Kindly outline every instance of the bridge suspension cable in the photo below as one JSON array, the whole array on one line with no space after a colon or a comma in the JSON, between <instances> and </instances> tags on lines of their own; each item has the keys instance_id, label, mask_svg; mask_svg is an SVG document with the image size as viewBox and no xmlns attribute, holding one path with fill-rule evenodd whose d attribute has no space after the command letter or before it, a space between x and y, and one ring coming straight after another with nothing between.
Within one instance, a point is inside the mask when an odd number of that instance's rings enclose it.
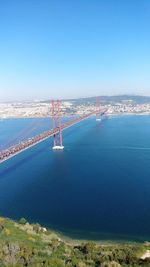
<instances>
[{"instance_id":1,"label":"bridge suspension cable","mask_svg":"<svg viewBox=\"0 0 150 267\"><path fill-rule=\"evenodd\" d=\"M34 133L38 127L42 125L44 121L38 119L37 121L37 119L31 122L25 127L18 132L18 133L13 135L10 139L1 145L1 150L3 149L7 149L8 147L13 146L17 143L20 142L22 142L28 138L31 138L32 137L32 133Z\"/></svg>"}]
</instances>

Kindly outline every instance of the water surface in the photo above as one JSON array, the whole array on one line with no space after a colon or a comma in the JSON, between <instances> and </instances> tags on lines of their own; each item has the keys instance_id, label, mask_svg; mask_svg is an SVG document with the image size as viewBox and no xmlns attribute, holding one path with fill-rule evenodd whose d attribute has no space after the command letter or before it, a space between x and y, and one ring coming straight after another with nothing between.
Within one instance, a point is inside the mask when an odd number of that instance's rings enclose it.
<instances>
[{"instance_id":1,"label":"water surface","mask_svg":"<svg viewBox=\"0 0 150 267\"><path fill-rule=\"evenodd\" d=\"M96 123L94 118L89 119L64 131L63 135L64 151L52 151L52 139L47 140L30 149L25 151L8 161L0 165L0 215L7 216L16 219L24 217L31 222L38 222L51 228L62 232L73 237L80 238L106 240L110 239L119 240L150 240L150 162L150 116L121 116L104 120L100 123ZM11 128L17 128L20 121L16 120L0 121L0 140L3 142ZM20 123L26 123L22 119Z\"/></svg>"}]
</instances>

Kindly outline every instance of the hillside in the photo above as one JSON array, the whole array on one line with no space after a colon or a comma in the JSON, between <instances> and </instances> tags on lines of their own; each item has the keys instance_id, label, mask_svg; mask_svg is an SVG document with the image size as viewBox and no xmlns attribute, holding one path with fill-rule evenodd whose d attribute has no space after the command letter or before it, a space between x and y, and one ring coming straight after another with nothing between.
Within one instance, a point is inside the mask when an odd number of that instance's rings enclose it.
<instances>
[{"instance_id":1,"label":"hillside","mask_svg":"<svg viewBox=\"0 0 150 267\"><path fill-rule=\"evenodd\" d=\"M106 104L113 104L125 102L131 102L135 104L146 104L150 103L150 96L134 95L113 95L111 96L104 95L100 96L97 96L81 98L71 99L62 99L62 101L68 101L72 103L74 105L80 105L85 104L87 105L92 104L96 102L97 98L99 98L101 103ZM52 101L50 100L44 100L46 101L41 101L41 103L49 103Z\"/></svg>"},{"instance_id":2,"label":"hillside","mask_svg":"<svg viewBox=\"0 0 150 267\"><path fill-rule=\"evenodd\" d=\"M136 104L141 104L150 103L150 96L131 95L130 95L115 95L111 96L98 96L101 102L101 103L106 104L111 104L120 103L128 101L130 101ZM69 100L75 104L82 104L95 103L97 98L97 96L93 97L91 97L75 99L71 99Z\"/></svg>"},{"instance_id":3,"label":"hillside","mask_svg":"<svg viewBox=\"0 0 150 267\"><path fill-rule=\"evenodd\" d=\"M14 266L19 267L23 266L38 267L40 266L61 267L69 266L68 267L103 267L136 266L150 266L150 262L149 257L142 261L141 256L150 249L150 243L140 244L132 243L134 244L101 244L89 242L82 243L78 241L74 242L62 240L58 235L44 228L37 224L29 224L23 219L18 223L6 218L0 217L0 267L6 266L9 267Z\"/></svg>"}]
</instances>

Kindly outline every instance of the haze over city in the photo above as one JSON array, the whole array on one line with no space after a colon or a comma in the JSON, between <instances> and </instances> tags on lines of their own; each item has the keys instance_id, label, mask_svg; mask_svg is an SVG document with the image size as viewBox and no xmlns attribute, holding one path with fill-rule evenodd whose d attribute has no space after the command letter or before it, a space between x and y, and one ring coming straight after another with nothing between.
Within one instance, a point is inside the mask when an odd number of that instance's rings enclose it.
<instances>
[{"instance_id":1,"label":"haze over city","mask_svg":"<svg viewBox=\"0 0 150 267\"><path fill-rule=\"evenodd\" d=\"M93 1L81 0L73 1L65 0L47 1L34 0L30 1L9 0L0 2L0 82L0 101L8 101L41 99L58 98L72 98L99 95L133 94L150 95L150 66L149 68L150 56L149 46L150 40L150 2L147 0L142 1L138 0L126 1L111 0Z\"/></svg>"}]
</instances>

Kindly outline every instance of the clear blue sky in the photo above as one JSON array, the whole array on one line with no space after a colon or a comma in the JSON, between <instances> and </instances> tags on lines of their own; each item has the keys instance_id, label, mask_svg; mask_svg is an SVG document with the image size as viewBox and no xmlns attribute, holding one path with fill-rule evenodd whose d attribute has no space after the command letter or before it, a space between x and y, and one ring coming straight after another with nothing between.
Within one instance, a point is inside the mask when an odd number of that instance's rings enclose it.
<instances>
[{"instance_id":1,"label":"clear blue sky","mask_svg":"<svg viewBox=\"0 0 150 267\"><path fill-rule=\"evenodd\" d=\"M54 97L80 97L96 95L108 95L129 93L150 95L150 0L0 0L0 100L43 99Z\"/></svg>"}]
</instances>

